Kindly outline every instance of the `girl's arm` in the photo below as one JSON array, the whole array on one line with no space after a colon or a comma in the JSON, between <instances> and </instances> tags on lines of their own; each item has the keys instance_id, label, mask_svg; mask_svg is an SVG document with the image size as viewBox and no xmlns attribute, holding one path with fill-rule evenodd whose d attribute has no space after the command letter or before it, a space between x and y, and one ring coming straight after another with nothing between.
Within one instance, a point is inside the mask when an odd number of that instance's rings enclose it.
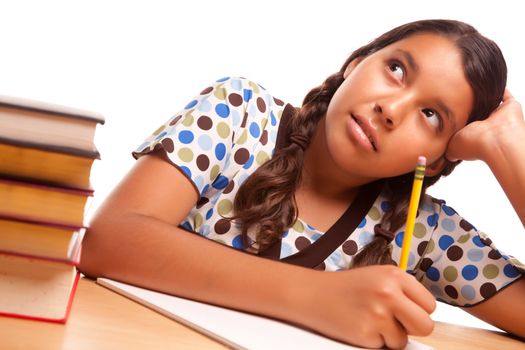
<instances>
[{"instance_id":1,"label":"girl's arm","mask_svg":"<svg viewBox=\"0 0 525 350\"><path fill-rule=\"evenodd\" d=\"M502 104L495 110L487 120L473 123L463 129L451 140L447 154L448 159L462 159L466 160L479 159L485 161L490 168L500 184L524 226L525 226L525 124L521 106L507 90L504 96ZM519 336L525 338L525 325L523 321L523 315L525 315L525 279L521 278L489 299L475 306L463 309L466 311L496 326Z\"/></svg>"},{"instance_id":2,"label":"girl's arm","mask_svg":"<svg viewBox=\"0 0 525 350\"><path fill-rule=\"evenodd\" d=\"M84 242L80 269L84 274L94 277L103 276L167 293L255 313L295 323L341 341L361 346L378 348L386 345L391 348L401 348L407 343L407 334L428 335L434 326L428 314L436 307L433 297L416 279L393 266L376 266L335 273L322 272L268 260L235 250L185 231L177 227L197 201L197 194L189 180L159 155L148 155L140 158L130 172L107 199L94 216Z\"/></svg>"}]
</instances>

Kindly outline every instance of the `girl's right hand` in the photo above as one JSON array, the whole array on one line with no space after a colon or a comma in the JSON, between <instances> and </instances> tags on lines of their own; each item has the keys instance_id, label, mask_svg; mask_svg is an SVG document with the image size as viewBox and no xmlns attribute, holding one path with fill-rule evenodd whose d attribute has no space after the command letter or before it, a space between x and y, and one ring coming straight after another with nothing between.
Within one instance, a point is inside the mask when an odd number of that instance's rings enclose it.
<instances>
[{"instance_id":1,"label":"girl's right hand","mask_svg":"<svg viewBox=\"0 0 525 350\"><path fill-rule=\"evenodd\" d=\"M394 349L402 349L407 343L408 335L425 336L432 332L434 324L429 315L434 311L436 304L434 297L412 276L402 271L399 267L388 265L375 265L342 272L329 273L323 272L315 283L310 282L307 295L309 300L303 299L307 304L303 304L303 313L308 326L328 336L354 345L371 348L381 348L385 346Z\"/></svg>"}]
</instances>

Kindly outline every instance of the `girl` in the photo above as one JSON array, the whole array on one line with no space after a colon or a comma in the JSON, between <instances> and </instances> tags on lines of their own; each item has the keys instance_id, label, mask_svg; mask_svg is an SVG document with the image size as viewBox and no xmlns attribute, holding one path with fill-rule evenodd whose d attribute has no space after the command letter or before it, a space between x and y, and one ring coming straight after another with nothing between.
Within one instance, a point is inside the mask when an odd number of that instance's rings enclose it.
<instances>
[{"instance_id":1,"label":"girl","mask_svg":"<svg viewBox=\"0 0 525 350\"><path fill-rule=\"evenodd\" d=\"M498 47L465 23L445 20L428 20L406 24L388 32L353 53L338 72L307 94L300 110L270 95L263 87L243 78L223 78L204 90L181 111L166 122L133 153L138 162L96 213L84 242L81 270L87 275L107 277L177 295L277 318L309 328L341 341L365 347L403 348L409 335L428 335L434 326L430 317L437 299L455 305L511 333L524 337L525 283L521 277L525 270L516 260L498 251L486 235L478 231L443 201L422 195L409 262L409 274L394 266L398 262L414 168L420 154L428 159L424 189L450 173L461 160L481 159L489 165L524 223L525 217L525 160L520 151L525 139L525 126L520 106L506 90L506 65Z\"/></svg>"}]
</instances>

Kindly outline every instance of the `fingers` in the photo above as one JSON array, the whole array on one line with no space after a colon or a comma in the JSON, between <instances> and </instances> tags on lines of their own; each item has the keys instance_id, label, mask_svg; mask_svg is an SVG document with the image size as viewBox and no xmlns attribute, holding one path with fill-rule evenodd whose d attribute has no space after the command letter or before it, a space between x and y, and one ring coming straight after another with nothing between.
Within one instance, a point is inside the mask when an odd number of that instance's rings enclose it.
<instances>
[{"instance_id":1,"label":"fingers","mask_svg":"<svg viewBox=\"0 0 525 350\"><path fill-rule=\"evenodd\" d=\"M394 313L395 317L406 331L409 334L419 336L425 336L431 333L434 327L434 322L430 317L428 312L415 303L408 299L401 299L395 307Z\"/></svg>"},{"instance_id":2,"label":"fingers","mask_svg":"<svg viewBox=\"0 0 525 350\"><path fill-rule=\"evenodd\" d=\"M411 300L418 305L428 314L432 313L436 307L436 302L432 294L419 282L411 275L405 273L406 277L405 282L402 287L404 294Z\"/></svg>"},{"instance_id":3,"label":"fingers","mask_svg":"<svg viewBox=\"0 0 525 350\"><path fill-rule=\"evenodd\" d=\"M386 323L382 330L382 335L385 347L389 349L403 349L406 345L408 341L407 331L404 328L398 321L394 320L394 322L390 322Z\"/></svg>"}]
</instances>

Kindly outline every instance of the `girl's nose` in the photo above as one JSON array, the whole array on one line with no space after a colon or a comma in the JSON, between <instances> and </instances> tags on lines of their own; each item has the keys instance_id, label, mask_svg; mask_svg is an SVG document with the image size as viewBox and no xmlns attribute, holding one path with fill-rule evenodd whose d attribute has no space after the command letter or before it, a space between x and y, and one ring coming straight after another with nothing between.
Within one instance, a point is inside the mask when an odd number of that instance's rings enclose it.
<instances>
[{"instance_id":1,"label":"girl's nose","mask_svg":"<svg viewBox=\"0 0 525 350\"><path fill-rule=\"evenodd\" d=\"M388 99L384 99L375 103L374 108L374 112L377 113L379 118L387 128L397 128L404 118L409 112L412 98L410 94L406 94L402 96L397 96L393 98Z\"/></svg>"}]
</instances>

